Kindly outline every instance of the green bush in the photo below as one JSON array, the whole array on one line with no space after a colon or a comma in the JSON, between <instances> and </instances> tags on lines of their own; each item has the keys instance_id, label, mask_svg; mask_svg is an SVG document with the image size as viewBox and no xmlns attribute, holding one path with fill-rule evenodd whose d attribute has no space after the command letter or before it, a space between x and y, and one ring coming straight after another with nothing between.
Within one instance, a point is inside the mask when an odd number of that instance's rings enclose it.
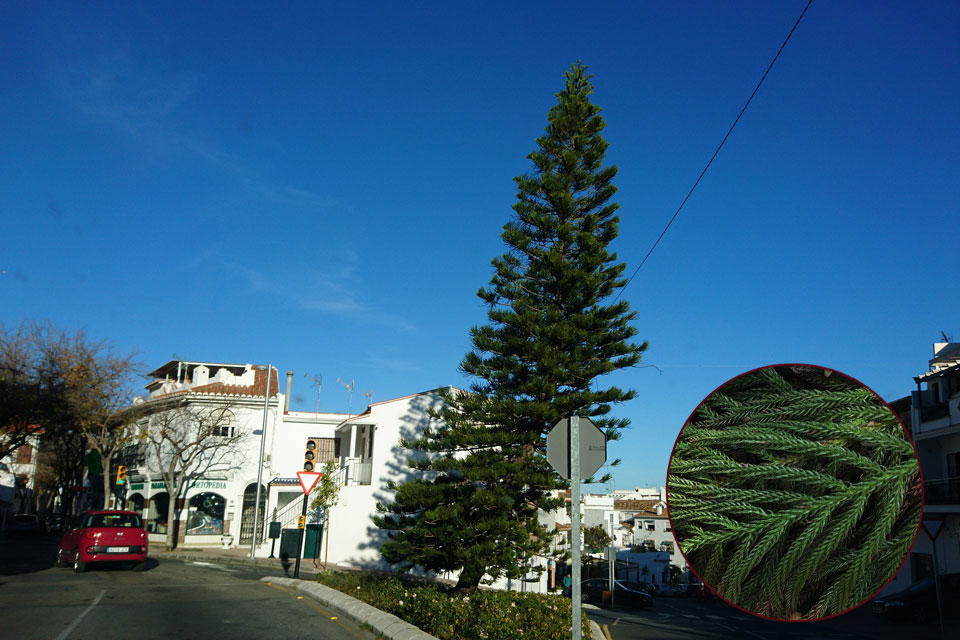
<instances>
[{"instance_id":1,"label":"green bush","mask_svg":"<svg viewBox=\"0 0 960 640\"><path fill-rule=\"evenodd\" d=\"M361 572L328 572L318 575L318 582L357 598L385 612L395 615L442 640L557 640L570 638L571 600L556 595L521 593L502 591L478 591L465 596L444 585L396 575L384 575ZM583 615L583 638L590 638L587 616Z\"/></svg>"}]
</instances>

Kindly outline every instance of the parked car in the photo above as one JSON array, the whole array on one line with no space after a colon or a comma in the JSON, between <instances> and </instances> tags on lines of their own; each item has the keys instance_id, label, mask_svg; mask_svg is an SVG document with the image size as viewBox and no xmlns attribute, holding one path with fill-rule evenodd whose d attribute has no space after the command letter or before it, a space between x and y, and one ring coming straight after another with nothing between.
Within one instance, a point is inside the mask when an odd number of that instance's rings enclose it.
<instances>
[{"instance_id":1,"label":"parked car","mask_svg":"<svg viewBox=\"0 0 960 640\"><path fill-rule=\"evenodd\" d=\"M649 607L653 605L653 599L648 593L631 587L620 581L615 581L614 604L618 606L634 607L638 608ZM602 578L596 578L581 582L581 601L596 604L603 604L603 591L609 591L609 580Z\"/></svg>"},{"instance_id":2,"label":"parked car","mask_svg":"<svg viewBox=\"0 0 960 640\"><path fill-rule=\"evenodd\" d=\"M690 583L683 586L681 595L688 597L696 597L703 588L703 585L700 583Z\"/></svg>"},{"instance_id":3,"label":"parked car","mask_svg":"<svg viewBox=\"0 0 960 640\"><path fill-rule=\"evenodd\" d=\"M68 528L61 540L57 558L58 567L72 565L76 573L83 573L90 563L132 563L135 570L144 570L148 549L148 536L139 513L128 511L105 510L86 512L80 515Z\"/></svg>"},{"instance_id":4,"label":"parked car","mask_svg":"<svg viewBox=\"0 0 960 640\"><path fill-rule=\"evenodd\" d=\"M15 535L36 536L46 534L46 528L38 516L31 514L16 514L9 517L7 525L7 533L10 535Z\"/></svg>"},{"instance_id":5,"label":"parked car","mask_svg":"<svg viewBox=\"0 0 960 640\"><path fill-rule=\"evenodd\" d=\"M680 587L671 585L660 585L654 595L666 597L672 597L681 595L681 591Z\"/></svg>"},{"instance_id":6,"label":"parked car","mask_svg":"<svg viewBox=\"0 0 960 640\"><path fill-rule=\"evenodd\" d=\"M931 577L919 581L907 588L895 593L874 598L871 603L871 611L876 615L882 616L894 622L912 621L925 622L935 622L938 617L938 607L936 597L936 588ZM940 574L940 589L945 613L955 611L960 607L960 574Z\"/></svg>"}]
</instances>

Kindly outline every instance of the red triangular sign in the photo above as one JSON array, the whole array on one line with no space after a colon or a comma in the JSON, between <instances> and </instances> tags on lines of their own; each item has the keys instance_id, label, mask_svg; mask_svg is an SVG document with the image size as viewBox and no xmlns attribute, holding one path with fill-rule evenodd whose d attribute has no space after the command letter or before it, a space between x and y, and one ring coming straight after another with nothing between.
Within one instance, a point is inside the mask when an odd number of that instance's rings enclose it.
<instances>
[{"instance_id":1,"label":"red triangular sign","mask_svg":"<svg viewBox=\"0 0 960 640\"><path fill-rule=\"evenodd\" d=\"M297 473L298 478L303 490L306 495L309 495L322 475L322 472L312 472L302 471Z\"/></svg>"},{"instance_id":2,"label":"red triangular sign","mask_svg":"<svg viewBox=\"0 0 960 640\"><path fill-rule=\"evenodd\" d=\"M943 520L935 519L922 519L922 526L931 540L936 540L944 522Z\"/></svg>"}]
</instances>

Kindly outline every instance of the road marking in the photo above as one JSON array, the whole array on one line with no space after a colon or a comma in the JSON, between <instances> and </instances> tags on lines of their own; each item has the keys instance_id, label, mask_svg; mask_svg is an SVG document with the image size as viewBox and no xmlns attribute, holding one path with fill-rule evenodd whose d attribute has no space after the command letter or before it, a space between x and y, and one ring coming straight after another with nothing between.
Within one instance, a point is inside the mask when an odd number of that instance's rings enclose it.
<instances>
[{"instance_id":1,"label":"road marking","mask_svg":"<svg viewBox=\"0 0 960 640\"><path fill-rule=\"evenodd\" d=\"M207 568L216 569L221 571L234 573L238 572L237 570L228 568L212 563L200 561L196 561L189 563L191 564L201 566Z\"/></svg>"},{"instance_id":2,"label":"road marking","mask_svg":"<svg viewBox=\"0 0 960 640\"><path fill-rule=\"evenodd\" d=\"M61 634L57 636L56 640L65 640L83 619L100 601L107 591L104 588L96 597L90 606L87 607Z\"/></svg>"},{"instance_id":3,"label":"road marking","mask_svg":"<svg viewBox=\"0 0 960 640\"><path fill-rule=\"evenodd\" d=\"M612 640L612 637L610 633L609 629L607 625L602 625L601 627L606 640Z\"/></svg>"},{"instance_id":4,"label":"road marking","mask_svg":"<svg viewBox=\"0 0 960 640\"><path fill-rule=\"evenodd\" d=\"M699 620L700 618L699 616L688 614L680 614L684 617L690 619Z\"/></svg>"}]
</instances>

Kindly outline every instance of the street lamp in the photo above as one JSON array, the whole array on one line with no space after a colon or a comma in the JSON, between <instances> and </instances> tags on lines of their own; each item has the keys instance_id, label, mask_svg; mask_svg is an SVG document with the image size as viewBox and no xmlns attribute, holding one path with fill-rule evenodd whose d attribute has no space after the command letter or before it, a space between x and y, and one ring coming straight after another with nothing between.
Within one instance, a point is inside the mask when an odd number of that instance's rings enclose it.
<instances>
[{"instance_id":1,"label":"street lamp","mask_svg":"<svg viewBox=\"0 0 960 640\"><path fill-rule=\"evenodd\" d=\"M254 521L250 555L252 561L255 557L255 550L257 542L257 532L259 520L259 512L261 496L261 487L265 442L265 435L267 427L269 398L272 369L272 363L265 368L261 365L256 367L256 369L262 371L266 368L267 376L263 415L263 422L261 433L260 453L259 457Z\"/></svg>"}]
</instances>

